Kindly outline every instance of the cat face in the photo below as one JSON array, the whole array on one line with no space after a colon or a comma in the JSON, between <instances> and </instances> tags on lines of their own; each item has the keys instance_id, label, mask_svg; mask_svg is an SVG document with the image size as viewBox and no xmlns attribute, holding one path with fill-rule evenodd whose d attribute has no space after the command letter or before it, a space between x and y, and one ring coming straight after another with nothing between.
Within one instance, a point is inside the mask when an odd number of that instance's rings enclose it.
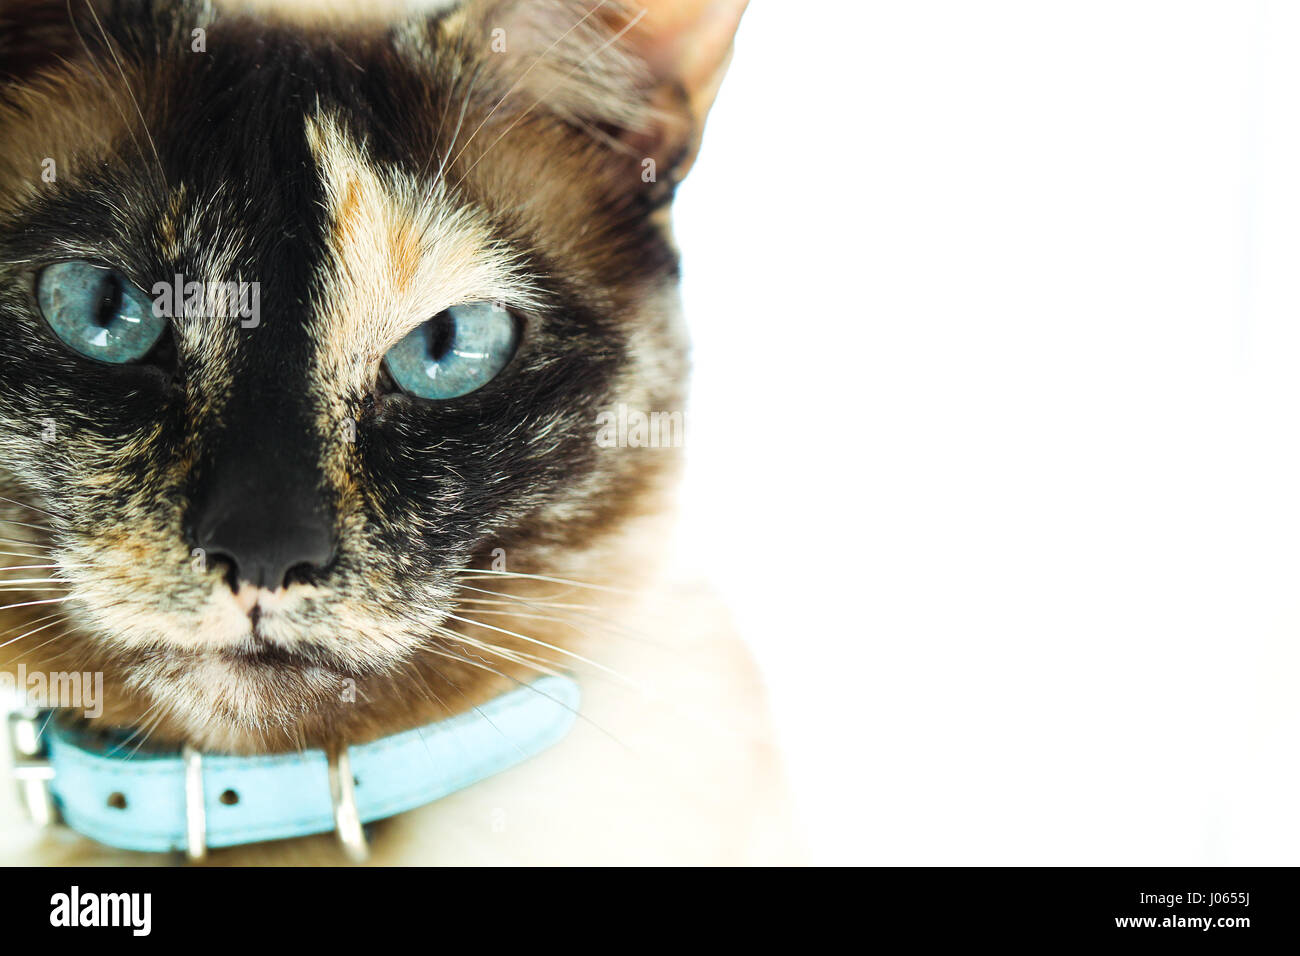
<instances>
[{"instance_id":1,"label":"cat face","mask_svg":"<svg viewBox=\"0 0 1300 956\"><path fill-rule=\"evenodd\" d=\"M9 568L48 565L48 591L17 592L5 633L47 627L13 648L26 663L105 671L107 720L156 726L158 736L240 751L368 737L466 706L542 667L517 622L481 616L490 600L522 600L536 580L513 575L593 574L634 517L655 510L673 453L598 441L599 416L615 408L679 413L687 363L676 303L677 258L666 228L666 206L690 159L731 31L713 26L713 70L677 70L687 32L666 13L657 33L621 14L572 2L474 2L395 24L351 21L328 28L201 3L91 0L33 2L0 20L0 59L11 65L0 99L0 494L12 501L1 527Z\"/></svg>"}]
</instances>

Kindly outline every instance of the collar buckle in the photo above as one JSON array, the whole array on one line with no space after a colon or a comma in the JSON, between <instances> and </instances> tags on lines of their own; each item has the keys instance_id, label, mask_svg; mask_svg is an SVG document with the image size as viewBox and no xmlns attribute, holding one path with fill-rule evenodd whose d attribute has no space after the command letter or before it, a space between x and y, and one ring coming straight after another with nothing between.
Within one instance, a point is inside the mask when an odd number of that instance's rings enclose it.
<instances>
[{"instance_id":1,"label":"collar buckle","mask_svg":"<svg viewBox=\"0 0 1300 956\"><path fill-rule=\"evenodd\" d=\"M20 800L29 818L40 827L45 828L60 823L61 819L52 788L54 770L48 759L48 750L42 736L43 729L52 716L51 710L26 706L6 714L6 736L12 760L12 774L17 785Z\"/></svg>"}]
</instances>

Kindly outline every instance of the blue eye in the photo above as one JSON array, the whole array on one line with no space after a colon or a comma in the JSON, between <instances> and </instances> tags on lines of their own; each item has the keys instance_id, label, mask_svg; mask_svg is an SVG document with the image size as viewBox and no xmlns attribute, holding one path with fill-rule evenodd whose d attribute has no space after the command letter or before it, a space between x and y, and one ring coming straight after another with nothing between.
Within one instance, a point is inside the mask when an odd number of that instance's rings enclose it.
<instances>
[{"instance_id":1,"label":"blue eye","mask_svg":"<svg viewBox=\"0 0 1300 956\"><path fill-rule=\"evenodd\" d=\"M487 302L476 302L443 311L411 332L389 351L384 360L389 373L397 386L409 394L426 399L450 399L476 390L494 378L510 361L517 345L518 335L516 323L508 312Z\"/></svg>"},{"instance_id":2,"label":"blue eye","mask_svg":"<svg viewBox=\"0 0 1300 956\"><path fill-rule=\"evenodd\" d=\"M155 315L149 298L117 271L82 261L67 261L50 265L41 272L37 285L38 303L50 327L61 340L80 354L102 362L120 364L135 361L147 355L158 341L166 327L166 319Z\"/></svg>"}]
</instances>

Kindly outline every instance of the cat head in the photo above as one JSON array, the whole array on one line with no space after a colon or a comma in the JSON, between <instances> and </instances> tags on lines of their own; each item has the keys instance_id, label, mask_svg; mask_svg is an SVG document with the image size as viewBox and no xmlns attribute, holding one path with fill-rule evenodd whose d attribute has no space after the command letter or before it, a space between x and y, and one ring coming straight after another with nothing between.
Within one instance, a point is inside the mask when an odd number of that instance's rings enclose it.
<instances>
[{"instance_id":1,"label":"cat head","mask_svg":"<svg viewBox=\"0 0 1300 956\"><path fill-rule=\"evenodd\" d=\"M289 4L137 0L2 0L0 19L0 493L7 501L0 532L10 663L105 672L107 720L156 726L159 737L242 751L366 737L474 703L505 682L563 664L509 618L484 618L494 603L535 599L538 578L597 573L631 523L656 510L679 437L687 360L676 295L678 261L666 220L675 186L691 164L743 2L656 2L634 8L572 0L473 0L406 17L299 14Z\"/></svg>"}]
</instances>

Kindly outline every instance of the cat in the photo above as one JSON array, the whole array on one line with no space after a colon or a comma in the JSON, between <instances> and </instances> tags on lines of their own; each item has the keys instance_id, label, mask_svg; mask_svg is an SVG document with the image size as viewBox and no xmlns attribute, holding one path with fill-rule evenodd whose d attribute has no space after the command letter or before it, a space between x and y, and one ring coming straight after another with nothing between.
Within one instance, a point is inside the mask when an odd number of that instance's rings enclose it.
<instances>
[{"instance_id":1,"label":"cat","mask_svg":"<svg viewBox=\"0 0 1300 956\"><path fill-rule=\"evenodd\" d=\"M656 0L631 6L593 0L470 0L424 6L187 0L1 0L0 11L0 546L0 662L9 670L103 674L100 726L130 729L141 746L239 754L346 748L471 710L545 673L578 673L584 697L574 732L553 750L501 775L374 828L374 862L750 862L798 858L757 675L708 593L676 580L661 562L681 441L597 440L598 423L618 411L681 417L689 365L669 211L676 187L693 163L746 0ZM9 862L166 862L172 857L114 850L58 830L36 836L7 805L0 857ZM212 852L213 863L339 862L329 834Z\"/></svg>"}]
</instances>

